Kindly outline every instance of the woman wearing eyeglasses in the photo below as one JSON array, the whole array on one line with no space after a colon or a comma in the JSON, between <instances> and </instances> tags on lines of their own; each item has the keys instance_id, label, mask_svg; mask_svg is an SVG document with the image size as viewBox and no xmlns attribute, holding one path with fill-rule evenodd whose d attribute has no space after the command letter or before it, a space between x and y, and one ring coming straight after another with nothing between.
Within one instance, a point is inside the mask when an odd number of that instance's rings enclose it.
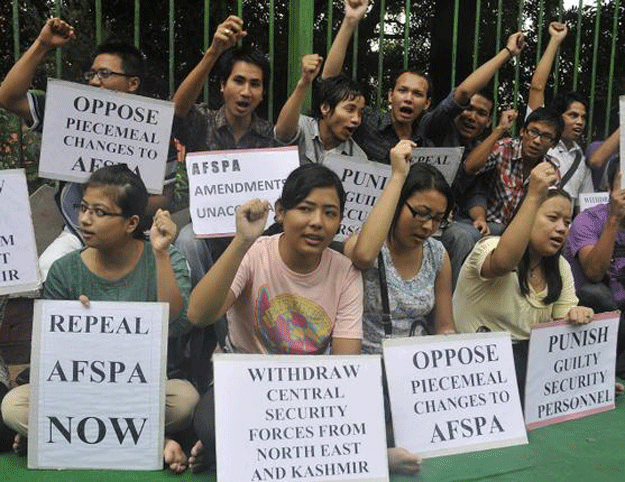
<instances>
[{"instance_id":1,"label":"woman wearing eyeglasses","mask_svg":"<svg viewBox=\"0 0 625 482\"><path fill-rule=\"evenodd\" d=\"M345 253L357 267L363 270L364 289L363 346L364 353L382 353L382 339L389 337L402 337L418 335L455 333L451 305L452 287L450 259L441 242L431 237L446 220L453 205L453 196L449 186L440 172L431 166L423 164L410 164L414 142L402 139L390 152L392 172L382 193L359 233L348 239L345 246ZM385 406L387 425L387 443L389 447L389 464L405 468L399 472L412 473L419 469L420 457L394 446L388 400L385 396Z\"/></svg>"},{"instance_id":2,"label":"woman wearing eyeglasses","mask_svg":"<svg viewBox=\"0 0 625 482\"><path fill-rule=\"evenodd\" d=\"M61 300L79 300L86 305L91 301L147 302L160 301L169 303L169 337L185 333L191 327L186 316L186 308L191 285L185 258L171 245L176 233L176 227L168 212L159 209L155 214L150 232L150 242L144 239L143 230L148 194L142 180L124 164L104 167L94 172L84 186L82 201L78 207L80 228L86 247L68 254L54 262L44 283L43 298ZM166 395L164 461L175 472L185 471L187 459L180 445L168 436L190 426L194 409L200 396L187 380L169 379L166 384ZM17 452L24 450L28 427L29 386L23 385L9 391L2 403L2 415L6 424L20 435L15 438L14 448Z\"/></svg>"}]
</instances>

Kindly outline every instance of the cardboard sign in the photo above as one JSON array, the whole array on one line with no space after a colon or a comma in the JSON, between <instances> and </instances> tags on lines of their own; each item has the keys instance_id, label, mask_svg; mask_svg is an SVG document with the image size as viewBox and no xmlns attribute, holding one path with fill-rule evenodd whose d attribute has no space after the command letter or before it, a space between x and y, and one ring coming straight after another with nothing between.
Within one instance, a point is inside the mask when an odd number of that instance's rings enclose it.
<instances>
[{"instance_id":1,"label":"cardboard sign","mask_svg":"<svg viewBox=\"0 0 625 482\"><path fill-rule=\"evenodd\" d=\"M381 364L379 356L230 355L214 354L217 479L225 481L292 481L389 481L381 381Z\"/></svg>"},{"instance_id":2,"label":"cardboard sign","mask_svg":"<svg viewBox=\"0 0 625 482\"><path fill-rule=\"evenodd\" d=\"M208 237L229 236L235 234L235 210L244 202L257 198L270 201L272 211L275 201L280 197L284 183L289 174L300 165L297 146L290 146L282 148L197 152L187 154L186 166L189 181L190 211L194 233L199 237ZM270 213L267 226L274 222L274 215Z\"/></svg>"},{"instance_id":3,"label":"cardboard sign","mask_svg":"<svg viewBox=\"0 0 625 482\"><path fill-rule=\"evenodd\" d=\"M37 260L37 252L32 219L25 173L23 169L0 171L0 295L30 291L36 289L41 284Z\"/></svg>"},{"instance_id":4,"label":"cardboard sign","mask_svg":"<svg viewBox=\"0 0 625 482\"><path fill-rule=\"evenodd\" d=\"M443 175L451 187L461 163L464 150L464 147L454 147L452 148L417 148L413 149L413 163L423 163L432 165L438 169Z\"/></svg>"},{"instance_id":5,"label":"cardboard sign","mask_svg":"<svg viewBox=\"0 0 625 482\"><path fill-rule=\"evenodd\" d=\"M428 336L383 340L385 371L387 376L396 446L429 457L481 450L528 443L526 435L516 381L510 334L505 332L472 334Z\"/></svg>"},{"instance_id":6,"label":"cardboard sign","mask_svg":"<svg viewBox=\"0 0 625 482\"><path fill-rule=\"evenodd\" d=\"M605 204L609 202L610 194L609 192L599 192L595 193L579 193L579 202L580 212L588 208L593 207L600 204Z\"/></svg>"},{"instance_id":7,"label":"cardboard sign","mask_svg":"<svg viewBox=\"0 0 625 482\"><path fill-rule=\"evenodd\" d=\"M92 172L106 165L125 163L141 177L149 193L162 193L174 110L174 103L55 79L48 79L44 123L38 176L81 183L86 181Z\"/></svg>"},{"instance_id":8,"label":"cardboard sign","mask_svg":"<svg viewBox=\"0 0 625 482\"><path fill-rule=\"evenodd\" d=\"M614 399L616 348L619 320L619 312L596 315L592 323L585 325L576 325L566 322L543 324L533 327L530 339L525 400L525 419L528 430L586 416L615 408Z\"/></svg>"},{"instance_id":9,"label":"cardboard sign","mask_svg":"<svg viewBox=\"0 0 625 482\"><path fill-rule=\"evenodd\" d=\"M352 233L360 231L362 225L368 216L391 175L391 166L375 162L362 160L356 160L352 157L337 155L328 155L324 164L336 172L341 180L346 194L346 200L343 217L337 236L338 239L345 239Z\"/></svg>"},{"instance_id":10,"label":"cardboard sign","mask_svg":"<svg viewBox=\"0 0 625 482\"><path fill-rule=\"evenodd\" d=\"M144 470L162 470L168 307L168 303L94 302L87 308L77 301L35 300L31 362L28 462L28 468L74 468Z\"/></svg>"}]
</instances>

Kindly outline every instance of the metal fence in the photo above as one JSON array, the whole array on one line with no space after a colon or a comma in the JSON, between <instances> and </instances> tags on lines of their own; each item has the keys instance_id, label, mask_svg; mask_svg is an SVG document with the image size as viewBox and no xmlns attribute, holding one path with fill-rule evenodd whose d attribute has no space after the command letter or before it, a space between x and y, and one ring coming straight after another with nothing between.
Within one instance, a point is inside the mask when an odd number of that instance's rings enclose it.
<instances>
[{"instance_id":1,"label":"metal fence","mask_svg":"<svg viewBox=\"0 0 625 482\"><path fill-rule=\"evenodd\" d=\"M497 73L492 86L496 112L501 108L522 105L531 76L547 41L547 25L553 19L566 20L570 29L569 37L556 62L551 87L552 95L560 89L581 91L589 97L589 124L587 139L606 136L616 117L611 106L624 82L625 12L620 0L585 2L566 8L561 0L522 0L505 2L501 0L375 0L355 35L346 69L366 86L370 104L384 107L391 69L418 65L426 70L443 62L449 73L438 91L448 91L465 75L502 48L508 35L517 30L526 30L528 47L521 60ZM136 46L145 50L153 70L161 85L156 96L171 96L180 82L208 47L216 25L231 12L244 17L249 34L268 55L272 68L264 114L272 121L299 76L301 55L312 52L326 53L342 19L343 0L271 0L267 2L212 0L165 0L161 2L82 0L39 0L40 25L31 25L33 2L11 0L13 59L17 59L34 39L46 16L55 15L80 24L85 45L95 45L111 34L130 34ZM77 62L71 47L56 50L53 65L44 66L44 75L78 81ZM214 102L219 98L216 81L210 81L204 86L203 99ZM442 56L431 58L431 51L444 43ZM440 20L450 27L440 28ZM10 65L0 72L5 75Z\"/></svg>"}]
</instances>

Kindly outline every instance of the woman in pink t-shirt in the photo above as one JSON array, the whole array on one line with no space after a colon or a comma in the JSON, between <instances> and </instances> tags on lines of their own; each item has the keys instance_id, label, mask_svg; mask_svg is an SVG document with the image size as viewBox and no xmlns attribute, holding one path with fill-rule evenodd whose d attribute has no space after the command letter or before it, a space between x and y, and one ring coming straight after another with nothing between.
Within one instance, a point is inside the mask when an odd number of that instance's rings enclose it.
<instances>
[{"instance_id":1,"label":"woman in pink t-shirt","mask_svg":"<svg viewBox=\"0 0 625 482\"><path fill-rule=\"evenodd\" d=\"M325 353L331 348L332 353L341 355L360 354L362 334L362 278L346 256L328 248L339 228L345 202L345 194L340 179L333 171L319 164L308 164L299 167L288 176L282 194L275 207L276 221L283 227L283 232L269 237L262 236L271 207L267 201L253 200L242 205L236 213L236 233L231 244L193 290L189 300L188 318L193 324L204 325L212 324L227 312L230 331L225 349L237 353ZM194 425L200 440L192 450L190 464L193 471L214 462L214 398L212 387L201 399L196 410Z\"/></svg>"}]
</instances>

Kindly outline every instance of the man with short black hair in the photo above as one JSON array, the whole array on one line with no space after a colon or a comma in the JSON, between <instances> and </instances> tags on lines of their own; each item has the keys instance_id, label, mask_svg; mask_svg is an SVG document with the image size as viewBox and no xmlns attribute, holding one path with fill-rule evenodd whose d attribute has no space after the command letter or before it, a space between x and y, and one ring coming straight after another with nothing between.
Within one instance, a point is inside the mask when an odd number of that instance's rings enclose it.
<instances>
[{"instance_id":1,"label":"man with short black hair","mask_svg":"<svg viewBox=\"0 0 625 482\"><path fill-rule=\"evenodd\" d=\"M579 92L572 91L558 94L552 101L551 108L563 117L564 128L560 141L547 154L558 160L563 189L569 193L574 200L578 200L580 193L594 192L591 167L587 162L583 151L579 144L583 136L587 120L587 101ZM564 40L568 32L568 28L565 24L557 22L551 22L548 30L550 39L532 77L527 109L528 113L544 105L544 96L547 80L555 59L558 48Z\"/></svg>"},{"instance_id":2,"label":"man with short black hair","mask_svg":"<svg viewBox=\"0 0 625 482\"><path fill-rule=\"evenodd\" d=\"M72 26L60 19L54 17L46 22L36 40L8 72L0 87L0 105L24 119L31 129L41 132L43 127L45 107L45 94L28 91L37 69L50 51L67 44L75 39L75 34ZM91 86L127 93L139 93L144 72L144 62L142 53L132 45L118 40L110 40L95 48L91 69L85 73L85 78ZM39 266L44 280L50 267L55 260L70 252L83 246L78 227L78 212L76 208L82 197L82 186L77 183L65 183L57 195L57 201L65 222L65 227L62 233L48 246L39 259ZM176 156L170 152L167 164L163 194L150 196L146 215L151 216L160 208L167 209L173 198L176 166Z\"/></svg>"},{"instance_id":3,"label":"man with short black hair","mask_svg":"<svg viewBox=\"0 0 625 482\"><path fill-rule=\"evenodd\" d=\"M467 172L476 174L489 173L487 177L483 178L486 196L485 203L477 204L471 207L482 209L485 220L491 225L491 231L500 235L512 218L526 191L528 177L532 169L541 162L548 161L557 167L557 161L547 155L548 150L557 144L561 136L563 128L563 122L559 114L549 108L539 108L526 118L519 138L505 138L499 141L496 132L487 138L468 155L465 165Z\"/></svg>"},{"instance_id":4,"label":"man with short black hair","mask_svg":"<svg viewBox=\"0 0 625 482\"><path fill-rule=\"evenodd\" d=\"M351 137L361 122L365 101L362 89L357 83L346 76L342 75L322 80L319 86L314 107L314 118L300 114L301 106L308 88L319 73L323 59L317 53L302 57L302 75L297 85L281 110L276 123L275 132L276 137L280 142L288 144L297 144L299 148L300 164L311 163L323 163L328 154L338 154L366 160L366 154Z\"/></svg>"}]
</instances>

